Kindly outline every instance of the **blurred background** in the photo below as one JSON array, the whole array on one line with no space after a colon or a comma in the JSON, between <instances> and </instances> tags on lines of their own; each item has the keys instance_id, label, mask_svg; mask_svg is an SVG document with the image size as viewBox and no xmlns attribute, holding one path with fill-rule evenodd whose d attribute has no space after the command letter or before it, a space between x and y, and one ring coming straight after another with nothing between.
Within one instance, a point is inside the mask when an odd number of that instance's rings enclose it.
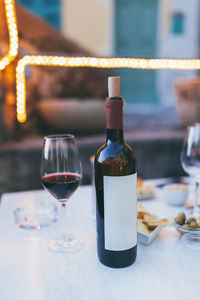
<instances>
[{"instance_id":1,"label":"blurred background","mask_svg":"<svg viewBox=\"0 0 200 300\"><path fill-rule=\"evenodd\" d=\"M41 188L39 171L43 136L52 133L74 133L77 139L84 170L83 184L89 184L91 180L91 165L90 158L105 140L105 117L104 100L107 95L107 76L121 76L121 94L125 100L124 119L125 139L133 148L137 155L139 176L143 178L178 177L184 175L179 158L186 126L200 120L200 82L197 70L165 70L69 68L50 66L27 66L25 70L27 120L23 123L19 123L16 118L16 69L19 59L26 55L90 56L107 57L166 58L196 59L200 54L200 0L78 0L16 0L15 4L19 43L18 55L0 74L0 166L2 171L0 178L0 192ZM1 13L0 24L0 56L2 57L9 51L9 32L7 26L4 0L0 0Z\"/></svg>"}]
</instances>

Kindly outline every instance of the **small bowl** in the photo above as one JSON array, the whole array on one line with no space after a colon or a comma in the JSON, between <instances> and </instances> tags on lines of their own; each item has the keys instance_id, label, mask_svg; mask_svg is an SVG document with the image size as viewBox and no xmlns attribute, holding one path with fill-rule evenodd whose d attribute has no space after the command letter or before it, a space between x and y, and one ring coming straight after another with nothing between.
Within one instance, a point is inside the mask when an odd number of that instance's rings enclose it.
<instances>
[{"instance_id":1,"label":"small bowl","mask_svg":"<svg viewBox=\"0 0 200 300\"><path fill-rule=\"evenodd\" d=\"M164 198L168 203L169 204L175 206L179 206L183 205L186 201L188 197L188 190L187 185L183 184L168 184L170 185L165 185L163 188L163 192Z\"/></svg>"},{"instance_id":2,"label":"small bowl","mask_svg":"<svg viewBox=\"0 0 200 300\"><path fill-rule=\"evenodd\" d=\"M180 225L175 222L174 221L174 225L177 230L178 231L180 231L178 232L182 234L189 233L199 233L200 235L200 228L191 228Z\"/></svg>"},{"instance_id":3,"label":"small bowl","mask_svg":"<svg viewBox=\"0 0 200 300\"><path fill-rule=\"evenodd\" d=\"M35 205L31 205L32 203L27 202L26 204L22 204L22 205L18 207L13 211L14 217L15 222L17 227L25 229L39 230L45 227L49 227L52 224L57 221L58 217L58 210L56 204L50 203L46 205L40 202L42 201L36 201Z\"/></svg>"},{"instance_id":4,"label":"small bowl","mask_svg":"<svg viewBox=\"0 0 200 300\"><path fill-rule=\"evenodd\" d=\"M188 250L192 250L192 251L197 253L199 256L200 248L200 233L198 232L193 232L191 233L187 233L182 236L181 240L183 244L187 249L188 247Z\"/></svg>"}]
</instances>

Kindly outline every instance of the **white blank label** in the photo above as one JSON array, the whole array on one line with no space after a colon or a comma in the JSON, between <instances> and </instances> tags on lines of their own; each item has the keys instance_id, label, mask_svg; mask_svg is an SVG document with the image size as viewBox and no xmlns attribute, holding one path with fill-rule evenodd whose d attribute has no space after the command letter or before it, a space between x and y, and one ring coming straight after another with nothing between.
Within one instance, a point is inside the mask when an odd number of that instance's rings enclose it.
<instances>
[{"instance_id":1,"label":"white blank label","mask_svg":"<svg viewBox=\"0 0 200 300\"><path fill-rule=\"evenodd\" d=\"M109 250L118 251L126 250L131 248L135 246L137 242L137 173L125 176L104 176L104 222L105 244L105 249Z\"/></svg>"}]
</instances>

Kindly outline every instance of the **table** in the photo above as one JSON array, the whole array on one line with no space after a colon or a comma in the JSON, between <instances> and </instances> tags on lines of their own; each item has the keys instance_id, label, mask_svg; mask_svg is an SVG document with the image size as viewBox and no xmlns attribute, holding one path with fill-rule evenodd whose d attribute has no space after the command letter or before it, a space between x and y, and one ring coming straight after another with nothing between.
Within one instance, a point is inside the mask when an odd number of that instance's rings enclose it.
<instances>
[{"instance_id":1,"label":"table","mask_svg":"<svg viewBox=\"0 0 200 300\"><path fill-rule=\"evenodd\" d=\"M5 300L9 299L22 300L55 300L89 300L148 299L157 300L190 299L195 300L200 298L200 260L199 255L190 252L182 247L176 230L172 227L163 230L150 246L138 245L138 255L135 264L125 269L113 269L103 266L98 260L96 254L96 231L94 219L92 213L92 186L81 186L72 197L68 204L67 211L69 232L84 239L86 244L85 248L81 251L70 255L51 252L47 247L47 241L54 236L58 228L58 223L48 228L36 232L17 228L14 222L13 210L22 200L45 199L52 202L51 196L46 191L32 191L4 194L2 198L0 213L0 234L1 238L0 253L0 299ZM175 216L181 209L167 206L159 191L156 199L143 201L143 205L150 211L162 217Z\"/></svg>"}]
</instances>

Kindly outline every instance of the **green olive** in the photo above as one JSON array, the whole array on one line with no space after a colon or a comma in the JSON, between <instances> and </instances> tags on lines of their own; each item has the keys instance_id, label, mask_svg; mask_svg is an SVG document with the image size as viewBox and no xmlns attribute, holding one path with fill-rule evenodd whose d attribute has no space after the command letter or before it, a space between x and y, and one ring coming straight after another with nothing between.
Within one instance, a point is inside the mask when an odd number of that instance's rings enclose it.
<instances>
[{"instance_id":1,"label":"green olive","mask_svg":"<svg viewBox=\"0 0 200 300\"><path fill-rule=\"evenodd\" d=\"M175 219L176 223L180 225L183 225L185 223L186 219L186 217L184 213L179 213Z\"/></svg>"},{"instance_id":2,"label":"green olive","mask_svg":"<svg viewBox=\"0 0 200 300\"><path fill-rule=\"evenodd\" d=\"M196 219L194 217L190 217L187 221L187 224L191 224L192 222L196 222Z\"/></svg>"},{"instance_id":3,"label":"green olive","mask_svg":"<svg viewBox=\"0 0 200 300\"><path fill-rule=\"evenodd\" d=\"M191 228L198 228L198 226L197 222L191 222L189 226Z\"/></svg>"}]
</instances>

